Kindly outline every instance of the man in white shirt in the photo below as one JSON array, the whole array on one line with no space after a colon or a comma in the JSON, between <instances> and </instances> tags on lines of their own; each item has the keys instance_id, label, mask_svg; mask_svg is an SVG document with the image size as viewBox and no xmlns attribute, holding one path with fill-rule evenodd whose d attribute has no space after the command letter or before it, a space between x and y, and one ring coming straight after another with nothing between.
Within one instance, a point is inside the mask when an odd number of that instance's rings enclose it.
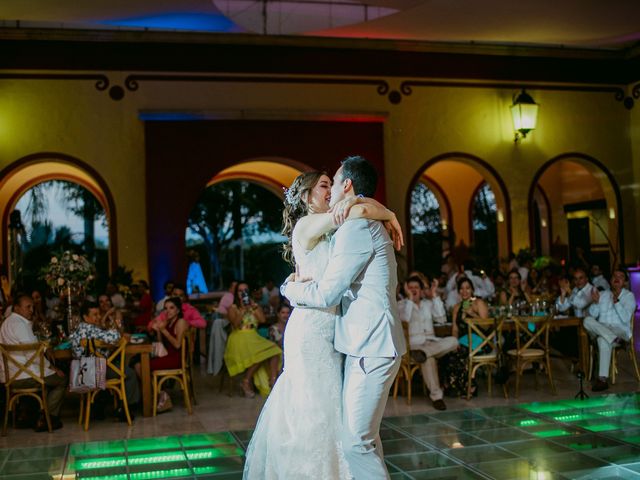
<instances>
[{"instance_id":1,"label":"man in white shirt","mask_svg":"<svg viewBox=\"0 0 640 480\"><path fill-rule=\"evenodd\" d=\"M399 312L401 320L409 324L409 333L410 349L423 351L427 358L421 365L423 378L429 390L429 395L433 405L438 410L446 410L446 406L443 400L443 395L438 376L437 359L454 350L458 347L458 341L454 336L442 337L435 337L433 322L439 323L446 321L446 314L443 302L437 293L438 283L434 280L427 291L428 298L422 298L422 294L425 290L423 281L417 276L412 276L405 282L405 294L407 298L398 303Z\"/></svg>"},{"instance_id":2,"label":"man in white shirt","mask_svg":"<svg viewBox=\"0 0 640 480\"><path fill-rule=\"evenodd\" d=\"M636 309L636 303L634 295L624 287L627 280L627 272L621 269L615 269L611 278L611 290L601 291L594 288L592 292L592 298L593 302L588 309L589 316L584 319L584 327L591 337L596 339L598 347L599 366L598 377L593 383L592 390L597 392L608 389L608 380L612 350L617 342L627 341L631 338L633 325L633 316Z\"/></svg>"},{"instance_id":3,"label":"man in white shirt","mask_svg":"<svg viewBox=\"0 0 640 480\"><path fill-rule=\"evenodd\" d=\"M557 312L566 313L572 308L575 316L581 318L585 316L587 311L587 307L591 304L592 300L591 294L593 287L589 282L586 272L583 268L579 267L574 270L574 282L575 286L572 290L569 281L565 278L560 280L559 284L561 293L556 302Z\"/></svg>"},{"instance_id":4,"label":"man in white shirt","mask_svg":"<svg viewBox=\"0 0 640 480\"><path fill-rule=\"evenodd\" d=\"M610 286L608 281L604 277L601 270L599 265L594 264L591 268L591 273L592 277L591 284L595 287L600 291L610 290Z\"/></svg>"},{"instance_id":5,"label":"man in white shirt","mask_svg":"<svg viewBox=\"0 0 640 480\"><path fill-rule=\"evenodd\" d=\"M479 277L473 273L473 262L469 261L464 263L463 271L450 276L446 287L447 291L446 304L447 308L451 308L461 301L457 289L457 282L459 278L463 276L470 279L474 287L474 292L475 296L485 299L485 300L491 297L495 294L495 287L491 279L481 269Z\"/></svg>"},{"instance_id":6,"label":"man in white shirt","mask_svg":"<svg viewBox=\"0 0 640 480\"><path fill-rule=\"evenodd\" d=\"M14 301L12 314L5 319L0 328L0 343L9 345L32 344L39 342L33 332L31 319L33 315L34 305L31 296L24 294L18 294ZM56 429L63 428L59 416L66 389L67 381L66 376L62 372L45 361L44 381L49 389L47 396L47 402L52 428ZM17 381L12 384L17 388L36 387L40 385L25 372L21 372L17 377ZM42 413L36 424L35 431L48 431L45 418ZM18 361L22 358L25 365L33 352L26 352L13 355ZM29 368L33 373L40 375L38 363L32 363ZM19 368L9 366L9 376L13 377ZM3 368L1 379L5 381L5 373Z\"/></svg>"}]
</instances>

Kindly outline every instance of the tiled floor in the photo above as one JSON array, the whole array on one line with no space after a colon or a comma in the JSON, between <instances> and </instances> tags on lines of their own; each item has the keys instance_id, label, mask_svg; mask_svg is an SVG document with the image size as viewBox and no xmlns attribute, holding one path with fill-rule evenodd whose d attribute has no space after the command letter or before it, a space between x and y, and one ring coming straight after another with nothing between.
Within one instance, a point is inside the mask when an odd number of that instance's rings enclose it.
<instances>
[{"instance_id":1,"label":"tiled floor","mask_svg":"<svg viewBox=\"0 0 640 480\"><path fill-rule=\"evenodd\" d=\"M387 464L393 480L407 479L640 479L640 394L632 393L596 397L584 400L565 400L384 418L381 432ZM67 446L48 446L0 450L0 478L11 480L71 478L110 480L141 480L166 478L228 480L242 478L243 452L251 435L251 430L182 435L154 438L74 443Z\"/></svg>"}]
</instances>

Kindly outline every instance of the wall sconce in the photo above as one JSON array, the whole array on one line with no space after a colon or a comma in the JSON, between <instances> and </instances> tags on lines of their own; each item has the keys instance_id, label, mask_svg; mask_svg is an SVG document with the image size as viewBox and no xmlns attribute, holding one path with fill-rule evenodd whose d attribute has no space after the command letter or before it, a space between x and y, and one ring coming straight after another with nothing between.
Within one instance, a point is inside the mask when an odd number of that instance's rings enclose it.
<instances>
[{"instance_id":1,"label":"wall sconce","mask_svg":"<svg viewBox=\"0 0 640 480\"><path fill-rule=\"evenodd\" d=\"M525 138L528 133L536 128L538 110L539 106L527 92L523 89L517 96L514 95L512 107L510 107L514 126L515 134L514 142L518 142L520 138Z\"/></svg>"},{"instance_id":2,"label":"wall sconce","mask_svg":"<svg viewBox=\"0 0 640 480\"><path fill-rule=\"evenodd\" d=\"M609 217L611 220L615 220L616 216L615 208L611 207L609 209Z\"/></svg>"},{"instance_id":3,"label":"wall sconce","mask_svg":"<svg viewBox=\"0 0 640 480\"><path fill-rule=\"evenodd\" d=\"M502 210L503 209L497 209L497 221L501 223L504 222L504 214Z\"/></svg>"},{"instance_id":4,"label":"wall sconce","mask_svg":"<svg viewBox=\"0 0 640 480\"><path fill-rule=\"evenodd\" d=\"M541 219L541 227L543 228L547 228L547 223L546 219L542 218L544 219Z\"/></svg>"},{"instance_id":5,"label":"wall sconce","mask_svg":"<svg viewBox=\"0 0 640 480\"><path fill-rule=\"evenodd\" d=\"M442 230L445 231L448 229L448 225L446 219L442 219L441 226Z\"/></svg>"}]
</instances>

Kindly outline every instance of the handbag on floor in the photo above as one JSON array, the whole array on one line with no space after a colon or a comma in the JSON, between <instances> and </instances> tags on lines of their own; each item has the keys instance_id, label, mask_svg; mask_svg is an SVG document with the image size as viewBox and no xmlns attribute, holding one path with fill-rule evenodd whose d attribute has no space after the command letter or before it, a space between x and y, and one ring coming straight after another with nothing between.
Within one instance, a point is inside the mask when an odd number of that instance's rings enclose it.
<instances>
[{"instance_id":1,"label":"handbag on floor","mask_svg":"<svg viewBox=\"0 0 640 480\"><path fill-rule=\"evenodd\" d=\"M98 389L104 390L106 386L106 359L102 357L92 356L83 356L78 359L73 359L70 366L69 392L84 393Z\"/></svg>"}]
</instances>

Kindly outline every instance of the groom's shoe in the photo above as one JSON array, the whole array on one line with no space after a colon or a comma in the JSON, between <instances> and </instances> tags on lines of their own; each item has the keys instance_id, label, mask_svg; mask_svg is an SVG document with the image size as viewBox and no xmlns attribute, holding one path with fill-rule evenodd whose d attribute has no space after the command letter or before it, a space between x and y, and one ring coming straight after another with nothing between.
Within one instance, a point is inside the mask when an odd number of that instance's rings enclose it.
<instances>
[{"instance_id":1,"label":"groom's shoe","mask_svg":"<svg viewBox=\"0 0 640 480\"><path fill-rule=\"evenodd\" d=\"M433 400L432 403L433 407L437 410L443 411L447 409L445 402L441 399L437 399L439 400Z\"/></svg>"}]
</instances>

